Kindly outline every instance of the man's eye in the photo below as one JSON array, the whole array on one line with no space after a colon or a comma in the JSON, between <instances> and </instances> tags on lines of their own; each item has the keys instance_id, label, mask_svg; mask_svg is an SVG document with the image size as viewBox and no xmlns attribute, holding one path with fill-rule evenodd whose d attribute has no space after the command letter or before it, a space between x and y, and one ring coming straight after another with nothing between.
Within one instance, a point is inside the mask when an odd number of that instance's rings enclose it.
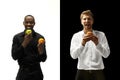
<instances>
[{"instance_id":1,"label":"man's eye","mask_svg":"<svg viewBox=\"0 0 120 80\"><path fill-rule=\"evenodd\" d=\"M26 22L26 24L33 24L33 22Z\"/></svg>"}]
</instances>

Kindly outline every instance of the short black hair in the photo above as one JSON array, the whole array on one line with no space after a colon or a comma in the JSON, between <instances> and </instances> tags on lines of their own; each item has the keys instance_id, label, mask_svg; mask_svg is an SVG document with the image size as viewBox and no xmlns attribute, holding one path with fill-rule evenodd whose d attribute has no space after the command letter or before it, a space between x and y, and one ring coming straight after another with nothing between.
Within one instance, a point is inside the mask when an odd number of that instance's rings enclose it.
<instances>
[{"instance_id":1,"label":"short black hair","mask_svg":"<svg viewBox=\"0 0 120 80\"><path fill-rule=\"evenodd\" d=\"M26 17L30 16L31 17L32 17L35 22L34 16L32 15L26 15L24 18L25 21Z\"/></svg>"}]
</instances>

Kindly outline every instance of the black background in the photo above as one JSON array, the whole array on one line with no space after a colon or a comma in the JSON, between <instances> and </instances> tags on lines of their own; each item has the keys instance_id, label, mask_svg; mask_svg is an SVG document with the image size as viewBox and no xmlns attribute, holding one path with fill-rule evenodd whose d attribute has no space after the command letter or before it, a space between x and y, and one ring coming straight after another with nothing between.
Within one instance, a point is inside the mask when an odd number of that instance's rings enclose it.
<instances>
[{"instance_id":1,"label":"black background","mask_svg":"<svg viewBox=\"0 0 120 80\"><path fill-rule=\"evenodd\" d=\"M104 60L105 69L104 69L106 80L112 80L119 79L119 76L116 75L119 74L120 65L119 60L119 53L120 55L119 48L119 38L118 40L119 34L119 22L120 24L119 17L119 5L117 5L117 2L102 0L98 1L100 0L60 0L60 80L75 80L75 78L77 67L77 60L73 60L70 55L70 42L73 34L81 30L82 30L82 25L81 27L80 19L79 17L81 12L84 10L90 9L93 13L94 14L94 18L95 22L94 21L93 29L94 29L105 32L106 36L107 37L111 52L109 57L102 60Z\"/></svg>"}]
</instances>

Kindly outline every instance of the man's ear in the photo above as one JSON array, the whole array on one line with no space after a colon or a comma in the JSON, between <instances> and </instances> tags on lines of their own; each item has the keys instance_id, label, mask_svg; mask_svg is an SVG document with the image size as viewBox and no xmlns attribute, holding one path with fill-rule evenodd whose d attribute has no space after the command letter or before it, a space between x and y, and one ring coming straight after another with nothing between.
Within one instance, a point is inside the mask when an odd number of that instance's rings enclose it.
<instances>
[{"instance_id":1,"label":"man's ear","mask_svg":"<svg viewBox=\"0 0 120 80\"><path fill-rule=\"evenodd\" d=\"M35 21L34 24L35 26Z\"/></svg>"}]
</instances>

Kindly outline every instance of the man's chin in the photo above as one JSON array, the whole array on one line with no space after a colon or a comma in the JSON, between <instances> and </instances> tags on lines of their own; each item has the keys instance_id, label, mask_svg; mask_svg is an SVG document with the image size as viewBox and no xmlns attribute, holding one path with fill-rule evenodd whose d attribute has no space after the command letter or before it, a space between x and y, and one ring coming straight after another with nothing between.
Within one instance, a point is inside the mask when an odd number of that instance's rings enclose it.
<instances>
[{"instance_id":1,"label":"man's chin","mask_svg":"<svg viewBox=\"0 0 120 80\"><path fill-rule=\"evenodd\" d=\"M33 29L33 27L26 27L26 29Z\"/></svg>"}]
</instances>

